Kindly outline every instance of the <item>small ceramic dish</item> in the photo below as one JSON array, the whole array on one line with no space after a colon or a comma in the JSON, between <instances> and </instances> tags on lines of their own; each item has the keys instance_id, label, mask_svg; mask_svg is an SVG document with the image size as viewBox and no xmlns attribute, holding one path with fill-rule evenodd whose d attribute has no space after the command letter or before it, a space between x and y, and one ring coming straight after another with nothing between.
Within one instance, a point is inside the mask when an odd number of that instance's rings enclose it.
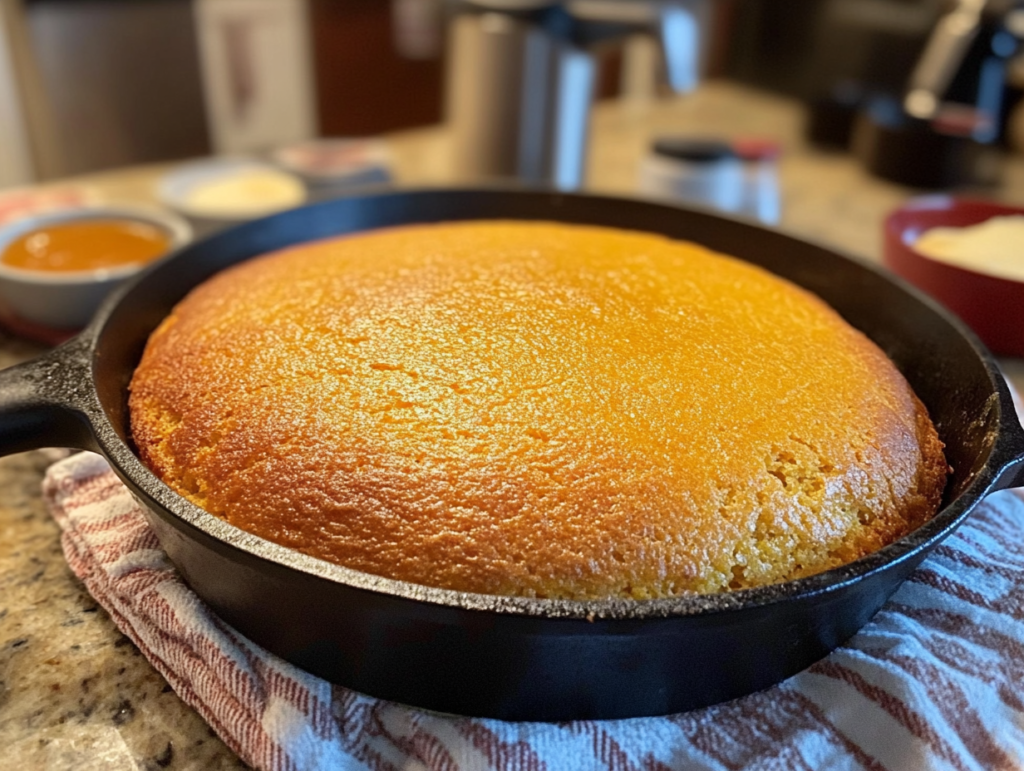
<instances>
[{"instance_id":1,"label":"small ceramic dish","mask_svg":"<svg viewBox=\"0 0 1024 771\"><path fill-rule=\"evenodd\" d=\"M336 138L311 140L278 148L270 156L271 160L280 167L301 177L309 187L318 190L344 190L362 186L388 184L391 180L390 157L385 143L378 139Z\"/></svg>"},{"instance_id":2,"label":"small ceramic dish","mask_svg":"<svg viewBox=\"0 0 1024 771\"><path fill-rule=\"evenodd\" d=\"M956 265L926 256L913 247L923 233L935 227L961 228L979 224L997 216L1024 215L1024 208L979 200L964 199L943 195L916 197L890 214L884 222L884 261L889 268L945 305L971 327L991 351L997 354L1024 357L1024 282Z\"/></svg>"},{"instance_id":3,"label":"small ceramic dish","mask_svg":"<svg viewBox=\"0 0 1024 771\"><path fill-rule=\"evenodd\" d=\"M308 196L307 188L299 176L272 164L245 157L220 157L181 165L164 175L158 183L157 196L162 205L184 216L201 235L304 204Z\"/></svg>"},{"instance_id":4,"label":"small ceramic dish","mask_svg":"<svg viewBox=\"0 0 1024 771\"><path fill-rule=\"evenodd\" d=\"M61 271L38 270L12 266L0 259L0 309L5 317L57 331L78 329L86 324L105 297L116 287L162 259L163 255L153 260L107 268ZM24 218L0 228L0 255L4 254L12 243L28 233L45 228L75 222L126 220L155 226L165 233L168 241L166 255L191 241L192 231L188 223L175 214L154 209L116 206L96 206L56 211Z\"/></svg>"}]
</instances>

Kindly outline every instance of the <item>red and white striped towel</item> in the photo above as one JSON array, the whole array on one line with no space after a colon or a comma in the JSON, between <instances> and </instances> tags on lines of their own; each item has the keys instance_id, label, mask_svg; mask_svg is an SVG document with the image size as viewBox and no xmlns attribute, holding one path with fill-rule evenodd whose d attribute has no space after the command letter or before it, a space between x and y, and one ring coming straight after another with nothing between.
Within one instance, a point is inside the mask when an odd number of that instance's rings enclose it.
<instances>
[{"instance_id":1,"label":"red and white striped towel","mask_svg":"<svg viewBox=\"0 0 1024 771\"><path fill-rule=\"evenodd\" d=\"M99 457L85 452L53 465L44 483L46 499L63 530L63 546L69 564L99 602L187 703L194 707L241 758L258 769L367 769L397 771L527 771L636 771L764 769L947 769L951 771L1024 769L1024 488L991 495L955 535L938 548L871 622L848 643L806 671L769 690L711 708L659 718L561 723L511 723L428 714L335 687L274 657L224 624L181 582L132 497Z\"/></svg>"}]
</instances>

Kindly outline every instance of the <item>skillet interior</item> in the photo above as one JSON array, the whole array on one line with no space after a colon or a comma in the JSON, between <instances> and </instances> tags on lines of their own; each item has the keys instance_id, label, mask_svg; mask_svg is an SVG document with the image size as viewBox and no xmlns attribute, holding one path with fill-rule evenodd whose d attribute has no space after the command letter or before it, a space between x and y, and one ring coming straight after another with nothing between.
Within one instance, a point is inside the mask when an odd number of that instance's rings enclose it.
<instances>
[{"instance_id":1,"label":"skillet interior","mask_svg":"<svg viewBox=\"0 0 1024 771\"><path fill-rule=\"evenodd\" d=\"M166 549L194 588L228 621L258 642L318 674L375 695L441 710L516 719L556 719L656 714L700 706L764 687L808 665L862 626L936 541L948 534L992 484L996 470L989 461L1007 397L989 356L959 323L898 281L817 246L719 215L630 200L505 190L403 192L326 202L246 225L188 247L106 304L86 335L95 334L93 373L103 417L96 429L98 442L132 490L149 509ZM221 523L172 493L143 468L129 447L126 387L150 332L189 289L219 270L238 261L302 241L395 224L478 218L551 219L645 230L694 241L760 265L818 294L889 354L931 412L954 470L939 517L906 539L849 566L787 584L729 594L662 601L589 603L485 597L416 587L339 569L265 543ZM751 628L766 639L752 651Z\"/></svg>"}]
</instances>

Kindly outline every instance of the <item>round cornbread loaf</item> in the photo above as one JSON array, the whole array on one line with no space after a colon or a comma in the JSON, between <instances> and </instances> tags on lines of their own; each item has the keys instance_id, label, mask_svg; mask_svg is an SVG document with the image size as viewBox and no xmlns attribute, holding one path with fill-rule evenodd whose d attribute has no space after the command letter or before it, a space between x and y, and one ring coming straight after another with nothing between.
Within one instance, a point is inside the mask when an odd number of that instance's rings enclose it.
<instances>
[{"instance_id":1,"label":"round cornbread loaf","mask_svg":"<svg viewBox=\"0 0 1024 771\"><path fill-rule=\"evenodd\" d=\"M550 223L476 222L405 227L305 244L233 266L192 291L152 335L130 387L132 435L144 462L174 490L232 524L274 542L357 570L426 585L480 593L560 598L650 598L755 586L820 572L871 552L914 529L936 512L948 470L935 429L909 385L881 351L816 297L758 268L692 244L636 232Z\"/></svg>"}]
</instances>

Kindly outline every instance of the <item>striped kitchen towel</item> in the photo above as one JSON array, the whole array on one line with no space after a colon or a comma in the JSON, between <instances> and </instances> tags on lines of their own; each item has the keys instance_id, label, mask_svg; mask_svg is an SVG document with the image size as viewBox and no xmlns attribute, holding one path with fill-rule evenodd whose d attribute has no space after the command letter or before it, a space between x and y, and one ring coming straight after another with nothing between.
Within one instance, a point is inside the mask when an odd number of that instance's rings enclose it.
<instances>
[{"instance_id":1,"label":"striped kitchen towel","mask_svg":"<svg viewBox=\"0 0 1024 771\"><path fill-rule=\"evenodd\" d=\"M557 723L514 723L429 714L330 685L269 654L220 621L180 580L131 495L99 456L83 453L54 464L44 482L46 500L63 530L63 548L69 564L99 602L187 703L194 707L241 758L259 770L364 769L395 771L527 771L636 771L766 769L834 769L987 771L1024 768L1024 488L992 494L956 533L938 548L859 634L816 665L769 690L706 709L658 718Z\"/></svg>"}]
</instances>

